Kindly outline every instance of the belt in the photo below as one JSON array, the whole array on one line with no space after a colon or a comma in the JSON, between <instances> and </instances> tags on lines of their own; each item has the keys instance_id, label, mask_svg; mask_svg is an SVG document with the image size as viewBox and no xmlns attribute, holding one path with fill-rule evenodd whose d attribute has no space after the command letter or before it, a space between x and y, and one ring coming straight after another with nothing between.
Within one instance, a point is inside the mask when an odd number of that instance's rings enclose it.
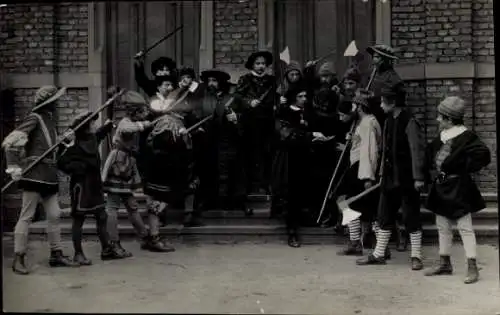
<instances>
[{"instance_id":1,"label":"belt","mask_svg":"<svg viewBox=\"0 0 500 315\"><path fill-rule=\"evenodd\" d=\"M440 172L437 177L436 180L436 182L441 183L447 180L448 179L452 179L460 177L460 175L456 174L447 174L444 172Z\"/></svg>"}]
</instances>

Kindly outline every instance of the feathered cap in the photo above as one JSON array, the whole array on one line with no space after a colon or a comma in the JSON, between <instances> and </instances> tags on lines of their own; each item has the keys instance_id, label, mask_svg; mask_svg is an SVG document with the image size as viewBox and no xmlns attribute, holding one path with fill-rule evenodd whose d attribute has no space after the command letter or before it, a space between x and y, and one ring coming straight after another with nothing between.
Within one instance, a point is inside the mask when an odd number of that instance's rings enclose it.
<instances>
[{"instance_id":1,"label":"feathered cap","mask_svg":"<svg viewBox=\"0 0 500 315\"><path fill-rule=\"evenodd\" d=\"M35 105L31 111L35 111L55 101L65 94L66 90L64 87L60 89L54 86L50 85L46 86L43 86L38 89L35 94L34 101Z\"/></svg>"}]
</instances>

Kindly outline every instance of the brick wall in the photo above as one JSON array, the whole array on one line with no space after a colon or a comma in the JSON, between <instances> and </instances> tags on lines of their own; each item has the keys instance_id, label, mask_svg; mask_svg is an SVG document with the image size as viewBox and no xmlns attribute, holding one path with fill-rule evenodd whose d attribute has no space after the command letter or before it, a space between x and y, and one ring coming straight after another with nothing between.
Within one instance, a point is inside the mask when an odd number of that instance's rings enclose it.
<instances>
[{"instance_id":1,"label":"brick wall","mask_svg":"<svg viewBox=\"0 0 500 315\"><path fill-rule=\"evenodd\" d=\"M5 72L26 73L53 73L55 67L61 71L86 72L88 59L87 48L88 44L88 3L61 3L53 5L41 3L22 4L10 5L0 10L0 66Z\"/></svg>"},{"instance_id":2,"label":"brick wall","mask_svg":"<svg viewBox=\"0 0 500 315\"><path fill-rule=\"evenodd\" d=\"M12 74L16 73L23 74L31 73L46 74L57 72L88 72L88 3L70 2L53 4L37 3L8 5L0 10L0 69ZM80 112L88 110L88 88L81 89L68 89L67 94L59 102L57 110L58 130L60 132L67 128L74 116ZM15 110L16 124L18 124L29 111L33 103L33 99L36 88L14 89L15 97ZM2 207L8 212L17 211L20 205L19 193L13 188L3 201ZM65 207L69 205L67 178L61 174L60 197L61 206Z\"/></svg>"},{"instance_id":3,"label":"brick wall","mask_svg":"<svg viewBox=\"0 0 500 315\"><path fill-rule=\"evenodd\" d=\"M455 1L433 0L392 0L392 44L399 52L399 64L466 62L494 62L493 29L493 19L492 0L467 0ZM471 106L467 108L465 124L478 133L492 151L493 161L487 168L479 173L477 177L480 188L484 191L494 191L496 187L496 151L495 132L495 92L493 80L465 79L458 80L424 80L407 82L408 92L408 103L419 118L424 124L427 141L437 135L436 108L440 100L449 95L458 94L465 98Z\"/></svg>"},{"instance_id":4,"label":"brick wall","mask_svg":"<svg viewBox=\"0 0 500 315\"><path fill-rule=\"evenodd\" d=\"M227 69L239 69L244 68L244 63L250 54L258 49L258 36L257 27L258 23L257 0L249 0L251 1L241 3L237 1L214 1L214 62L217 67L221 67Z\"/></svg>"}]
</instances>

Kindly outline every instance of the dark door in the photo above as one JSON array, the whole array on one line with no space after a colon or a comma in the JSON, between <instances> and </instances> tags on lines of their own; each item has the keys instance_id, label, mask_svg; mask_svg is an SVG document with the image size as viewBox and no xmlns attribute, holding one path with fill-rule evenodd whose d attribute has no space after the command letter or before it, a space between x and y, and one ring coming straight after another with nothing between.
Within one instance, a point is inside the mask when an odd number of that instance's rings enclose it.
<instances>
[{"instance_id":1,"label":"dark door","mask_svg":"<svg viewBox=\"0 0 500 315\"><path fill-rule=\"evenodd\" d=\"M150 68L151 62L161 56L166 56L175 59L178 65L192 66L198 72L198 64L200 37L200 1L142 1L140 2L108 2L108 36L107 43L108 47L107 74L108 85L116 85L129 89L138 90L133 71L133 56L140 51L154 43L179 26L184 25L181 30L149 52L145 60L145 66L146 74L151 77Z\"/></svg>"},{"instance_id":2,"label":"dark door","mask_svg":"<svg viewBox=\"0 0 500 315\"><path fill-rule=\"evenodd\" d=\"M333 51L335 52L324 60L334 62L338 75L342 75L349 64L351 60L343 56L345 49L352 40L356 40L357 46L361 53L365 54L365 48L375 43L375 1L366 2L354 0L313 0L309 1L289 0L278 0L277 7L278 11L275 15L278 20L275 24L277 37L277 44L279 52L287 46L290 50L291 59L299 61L303 64L309 60L317 59ZM368 72L370 58L366 55L361 70Z\"/></svg>"}]
</instances>

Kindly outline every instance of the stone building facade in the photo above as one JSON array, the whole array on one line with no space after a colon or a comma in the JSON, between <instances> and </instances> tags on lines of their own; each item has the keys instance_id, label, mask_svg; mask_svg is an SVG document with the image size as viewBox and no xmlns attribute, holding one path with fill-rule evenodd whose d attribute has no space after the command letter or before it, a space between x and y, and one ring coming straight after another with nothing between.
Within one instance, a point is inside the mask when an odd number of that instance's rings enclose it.
<instances>
[{"instance_id":1,"label":"stone building facade","mask_svg":"<svg viewBox=\"0 0 500 315\"><path fill-rule=\"evenodd\" d=\"M68 87L68 93L61 101L58 108L59 131L66 129L73 117L81 111L94 109L104 103L106 87L113 84L136 90L132 69L132 56L178 26L185 25L181 31L154 49L145 61L149 63L160 55L172 56L181 64L192 66L198 71L214 67L224 68L231 73L233 82L244 72L243 63L251 52L261 48L277 53L288 45L293 59L304 62L335 51L329 59L338 65L338 73L342 73L348 63L342 55L343 50L352 39L356 39L359 50L376 42L390 43L397 49L400 59L397 66L399 72L407 82L409 104L424 123L427 140L436 134L436 105L444 96L458 88L468 101L467 125L478 133L496 154L493 25L493 0L389 0L384 3L374 0L313 0L309 1L281 0L216 0L212 1L126 2L78 2L10 4L0 9L0 88L5 94L13 93L13 102L2 96L2 137L30 110L35 89L42 85L51 84ZM477 177L481 189L487 193L496 189L496 155L492 164ZM3 196L2 208L15 209L19 204L19 194L13 190ZM67 205L67 179L62 176L61 193L63 206Z\"/></svg>"}]
</instances>

